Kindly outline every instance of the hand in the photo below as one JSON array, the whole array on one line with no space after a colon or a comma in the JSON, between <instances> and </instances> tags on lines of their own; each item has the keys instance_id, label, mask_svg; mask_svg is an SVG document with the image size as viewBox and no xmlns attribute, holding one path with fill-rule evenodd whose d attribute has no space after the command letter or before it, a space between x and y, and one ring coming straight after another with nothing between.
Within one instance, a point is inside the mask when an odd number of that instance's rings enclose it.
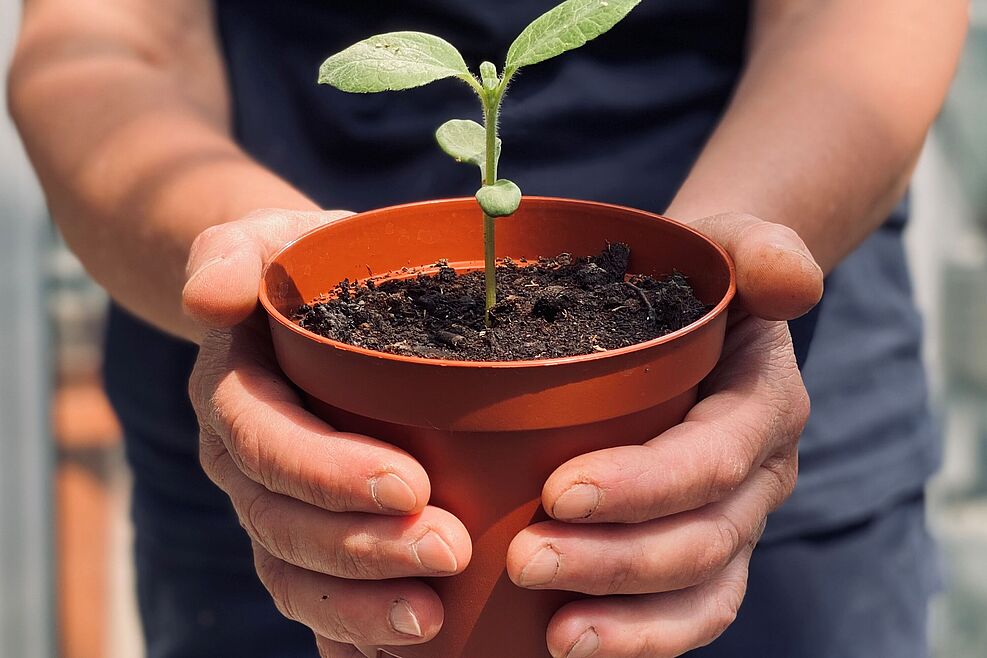
<instances>
[{"instance_id":1,"label":"hand","mask_svg":"<svg viewBox=\"0 0 987 658\"><path fill-rule=\"evenodd\" d=\"M183 300L187 313L206 329L190 384L190 395L200 423L200 460L206 473L231 499L240 521L252 540L256 571L283 614L308 626L315 632L322 656L347 657L360 655L352 645L404 645L427 641L437 633L444 617L441 602L428 586L412 577L449 575L460 572L471 559L471 542L465 527L448 512L426 505L431 491L428 478L421 466L405 452L372 438L338 432L303 409L295 391L281 375L272 352L266 320L255 312L262 265L278 247L310 229L349 214L340 212L294 212L257 211L239 221L210 228L197 238L191 251Z\"/></svg>"},{"instance_id":2,"label":"hand","mask_svg":"<svg viewBox=\"0 0 987 658\"><path fill-rule=\"evenodd\" d=\"M764 528L766 516L791 495L797 475L797 441L809 415L809 402L795 360L785 320L803 314L821 298L822 273L799 238L791 229L744 215L728 214L703 219L693 225L723 245L735 259L738 278L738 309L731 310L722 359L700 388L701 400L681 423L642 446L616 448L583 455L564 464L552 474L543 488L543 506L555 520L533 525L515 536L507 558L511 579L522 587L560 589L606 596L578 601L563 607L551 621L546 638L554 658L615 658L676 656L715 640L733 621L745 595L749 557Z\"/></svg>"}]
</instances>

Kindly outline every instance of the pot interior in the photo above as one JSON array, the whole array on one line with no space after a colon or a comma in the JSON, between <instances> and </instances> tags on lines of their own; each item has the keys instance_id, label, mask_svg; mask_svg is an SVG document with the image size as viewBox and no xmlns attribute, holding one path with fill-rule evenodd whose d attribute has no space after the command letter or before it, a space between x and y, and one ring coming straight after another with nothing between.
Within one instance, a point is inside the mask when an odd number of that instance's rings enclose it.
<instances>
[{"instance_id":1,"label":"pot interior","mask_svg":"<svg viewBox=\"0 0 987 658\"><path fill-rule=\"evenodd\" d=\"M426 202L376 210L346 218L310 232L278 253L265 273L264 288L271 306L288 319L298 306L328 292L343 279L360 280L373 276L407 274L407 270L428 266L444 258L459 269L475 267L483 258L482 215L474 198ZM525 197L517 213L497 220L497 256L532 260L565 252L578 256L596 255L607 242L625 242L631 247L629 272L659 277L677 270L688 277L699 300L715 306L730 292L731 265L723 250L698 233L678 223L643 211L591 202L533 197Z\"/></svg>"}]
</instances>

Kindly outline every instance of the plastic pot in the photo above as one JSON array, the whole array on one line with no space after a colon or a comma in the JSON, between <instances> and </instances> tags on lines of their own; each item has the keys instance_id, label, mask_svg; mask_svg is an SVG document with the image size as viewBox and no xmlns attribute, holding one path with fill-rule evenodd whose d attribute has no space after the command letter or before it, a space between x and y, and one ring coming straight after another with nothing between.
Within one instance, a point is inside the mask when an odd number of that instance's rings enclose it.
<instances>
[{"instance_id":1,"label":"plastic pot","mask_svg":"<svg viewBox=\"0 0 987 658\"><path fill-rule=\"evenodd\" d=\"M515 216L497 220L497 255L513 258L598 253L606 242L624 242L631 246L630 272L662 276L676 270L688 276L699 299L715 307L699 321L664 337L622 349L561 359L509 362L455 362L384 354L336 342L303 330L289 319L290 312L347 278L353 280L433 263L443 258L459 270L482 267L482 220L474 199L441 200L386 208L349 217L306 234L277 253L265 271L259 297L269 316L276 356L285 374L300 388L311 410L337 429L370 435L397 445L418 459L431 477L431 504L447 509L463 521L473 540L473 560L460 576L429 579L445 605L444 627L430 643L409 647L381 648L380 655L404 658L548 658L544 631L555 610L578 595L563 592L522 590L505 573L505 555L513 536L529 524L547 518L539 503L543 483L556 467L580 454L609 447L643 443L680 421L696 400L698 383L714 368L722 348L727 308L735 292L734 267L723 249L695 231L672 220L638 210L584 201L526 197Z\"/></svg>"}]
</instances>

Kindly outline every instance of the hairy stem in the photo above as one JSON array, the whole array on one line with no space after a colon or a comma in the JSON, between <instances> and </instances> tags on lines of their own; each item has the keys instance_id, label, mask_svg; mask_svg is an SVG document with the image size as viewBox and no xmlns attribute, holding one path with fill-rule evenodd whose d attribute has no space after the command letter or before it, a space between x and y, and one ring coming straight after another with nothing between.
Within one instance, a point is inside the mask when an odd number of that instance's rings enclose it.
<instances>
[{"instance_id":1,"label":"hairy stem","mask_svg":"<svg viewBox=\"0 0 987 658\"><path fill-rule=\"evenodd\" d=\"M497 153L498 119L501 102L516 69L507 69L495 89L487 89L470 76L467 81L480 98L483 108L484 129L486 134L484 175L480 185L494 185L497 181ZM485 276L485 325L490 327L490 310L496 303L495 219L484 212L484 254Z\"/></svg>"},{"instance_id":2,"label":"hairy stem","mask_svg":"<svg viewBox=\"0 0 987 658\"><path fill-rule=\"evenodd\" d=\"M484 126L486 131L485 178L480 182L484 185L493 185L497 180L497 159L496 154L497 124L502 88L486 92L482 96L484 111ZM484 254L485 276L485 325L490 326L490 310L496 303L495 219L484 213Z\"/></svg>"}]
</instances>

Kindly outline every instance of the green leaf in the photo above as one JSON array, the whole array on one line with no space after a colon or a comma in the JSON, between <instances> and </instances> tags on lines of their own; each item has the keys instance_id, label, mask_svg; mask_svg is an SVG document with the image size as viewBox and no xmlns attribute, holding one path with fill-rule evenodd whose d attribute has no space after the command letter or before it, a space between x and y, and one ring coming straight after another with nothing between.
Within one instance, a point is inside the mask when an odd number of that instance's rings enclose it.
<instances>
[{"instance_id":1,"label":"green leaf","mask_svg":"<svg viewBox=\"0 0 987 658\"><path fill-rule=\"evenodd\" d=\"M475 196L484 212L491 217L502 217L512 215L519 207L521 200L521 191L517 185L508 179L501 179L492 185L485 185L478 190Z\"/></svg>"},{"instance_id":2,"label":"green leaf","mask_svg":"<svg viewBox=\"0 0 987 658\"><path fill-rule=\"evenodd\" d=\"M485 174L486 136L484 128L477 122L470 120L453 119L443 124L436 131L436 139L443 151L452 157L458 162L470 163L478 166ZM495 156L499 159L501 148L501 141L498 137L496 144L496 152Z\"/></svg>"},{"instance_id":3,"label":"green leaf","mask_svg":"<svg viewBox=\"0 0 987 658\"><path fill-rule=\"evenodd\" d=\"M320 67L318 83L331 85L343 91L358 93L366 93L414 88L448 77L470 78L470 74L462 56L454 46L439 37L419 32L394 32L379 35L363 40L328 58Z\"/></svg>"},{"instance_id":4,"label":"green leaf","mask_svg":"<svg viewBox=\"0 0 987 658\"><path fill-rule=\"evenodd\" d=\"M524 29L510 47L507 58L506 68L512 70L543 61L580 46L606 32L627 15L642 0L567 0L541 16Z\"/></svg>"}]
</instances>

